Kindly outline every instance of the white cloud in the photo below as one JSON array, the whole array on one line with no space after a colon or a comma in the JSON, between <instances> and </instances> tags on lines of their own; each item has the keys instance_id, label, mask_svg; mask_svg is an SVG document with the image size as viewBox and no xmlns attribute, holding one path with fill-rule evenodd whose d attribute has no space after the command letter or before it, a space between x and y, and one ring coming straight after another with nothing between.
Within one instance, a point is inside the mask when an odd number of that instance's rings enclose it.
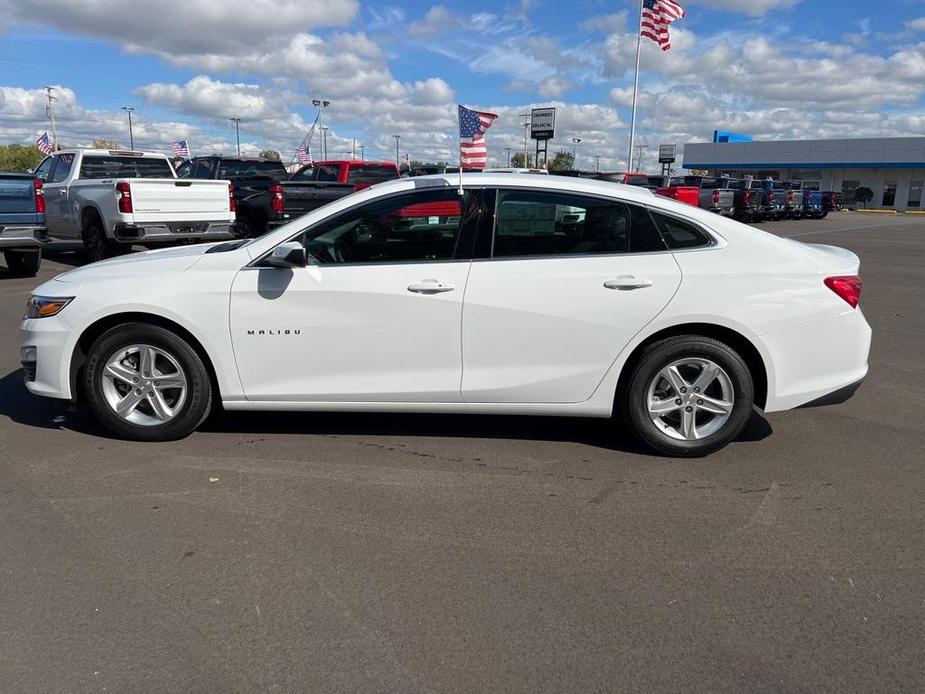
<instances>
[{"instance_id":1,"label":"white cloud","mask_svg":"<svg viewBox=\"0 0 925 694\"><path fill-rule=\"evenodd\" d=\"M921 17L916 19L905 22L906 28L915 31L925 31L925 17Z\"/></svg>"},{"instance_id":2,"label":"white cloud","mask_svg":"<svg viewBox=\"0 0 925 694\"><path fill-rule=\"evenodd\" d=\"M799 4L800 0L687 0L691 4L700 4L715 9L744 14L755 17L763 16L773 10L787 9ZM692 12L688 8L688 13Z\"/></svg>"},{"instance_id":3,"label":"white cloud","mask_svg":"<svg viewBox=\"0 0 925 694\"><path fill-rule=\"evenodd\" d=\"M628 10L622 10L616 13L595 15L583 21L579 25L581 29L591 32L612 33L623 33L627 31L628 19Z\"/></svg>"},{"instance_id":4,"label":"white cloud","mask_svg":"<svg viewBox=\"0 0 925 694\"><path fill-rule=\"evenodd\" d=\"M435 5L428 10L423 20L416 21L411 23L408 28L408 33L413 36L426 37L432 37L453 29L461 24L461 19L454 15L444 5Z\"/></svg>"},{"instance_id":5,"label":"white cloud","mask_svg":"<svg viewBox=\"0 0 925 694\"><path fill-rule=\"evenodd\" d=\"M565 93L574 88L574 84L568 80L555 76L551 76L542 80L539 84L537 90L540 95L547 98L561 98Z\"/></svg>"}]
</instances>

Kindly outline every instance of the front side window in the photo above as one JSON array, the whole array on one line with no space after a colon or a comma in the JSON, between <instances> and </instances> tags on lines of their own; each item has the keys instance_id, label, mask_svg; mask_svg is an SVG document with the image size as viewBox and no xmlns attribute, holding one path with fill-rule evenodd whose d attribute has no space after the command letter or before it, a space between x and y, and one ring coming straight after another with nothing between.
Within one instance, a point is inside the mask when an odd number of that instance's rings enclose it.
<instances>
[{"instance_id":1,"label":"front side window","mask_svg":"<svg viewBox=\"0 0 925 694\"><path fill-rule=\"evenodd\" d=\"M454 259L461 226L461 203L456 189L419 192L380 200L347 212L304 233L302 239L310 256L322 264L357 264L403 262L428 262Z\"/></svg>"},{"instance_id":2,"label":"front side window","mask_svg":"<svg viewBox=\"0 0 925 694\"><path fill-rule=\"evenodd\" d=\"M533 191L501 191L497 207L493 254L494 258L612 254L661 251L665 248L645 208L610 200L562 193Z\"/></svg>"},{"instance_id":3,"label":"front side window","mask_svg":"<svg viewBox=\"0 0 925 694\"><path fill-rule=\"evenodd\" d=\"M46 182L50 171L53 160L53 157L46 157L34 171L34 177Z\"/></svg>"},{"instance_id":4,"label":"front side window","mask_svg":"<svg viewBox=\"0 0 925 694\"><path fill-rule=\"evenodd\" d=\"M74 159L74 154L70 153L64 153L56 155L56 161L50 182L54 183L64 181L69 175Z\"/></svg>"},{"instance_id":5,"label":"front side window","mask_svg":"<svg viewBox=\"0 0 925 694\"><path fill-rule=\"evenodd\" d=\"M652 216L661 232L664 241L670 249L677 250L709 246L711 242L710 237L704 232L694 225L682 220L652 211Z\"/></svg>"}]
</instances>

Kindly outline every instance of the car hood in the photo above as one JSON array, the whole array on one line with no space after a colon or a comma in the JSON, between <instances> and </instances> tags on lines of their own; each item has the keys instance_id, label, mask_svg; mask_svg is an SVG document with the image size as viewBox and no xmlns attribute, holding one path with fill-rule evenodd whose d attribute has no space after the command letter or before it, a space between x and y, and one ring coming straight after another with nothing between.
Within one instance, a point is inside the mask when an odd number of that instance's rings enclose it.
<instances>
[{"instance_id":1,"label":"car hood","mask_svg":"<svg viewBox=\"0 0 925 694\"><path fill-rule=\"evenodd\" d=\"M216 243L210 243L151 250L104 260L63 273L55 277L53 282L72 284L78 284L97 279L130 276L184 272L194 265Z\"/></svg>"}]
</instances>

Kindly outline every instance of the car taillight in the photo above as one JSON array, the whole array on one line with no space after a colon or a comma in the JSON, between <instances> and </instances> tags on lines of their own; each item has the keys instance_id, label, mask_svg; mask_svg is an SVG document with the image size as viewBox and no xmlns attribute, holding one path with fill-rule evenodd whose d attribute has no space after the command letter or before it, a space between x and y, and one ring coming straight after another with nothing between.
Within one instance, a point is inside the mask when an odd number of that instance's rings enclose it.
<instances>
[{"instance_id":1,"label":"car taillight","mask_svg":"<svg viewBox=\"0 0 925 694\"><path fill-rule=\"evenodd\" d=\"M43 187L43 183L41 179L35 178L33 182L35 205L35 210L37 214L46 214L46 202Z\"/></svg>"},{"instance_id":2,"label":"car taillight","mask_svg":"<svg viewBox=\"0 0 925 694\"><path fill-rule=\"evenodd\" d=\"M829 277L824 280L825 285L845 301L853 308L857 307L860 297L863 285L861 278L857 276L835 276Z\"/></svg>"},{"instance_id":3,"label":"car taillight","mask_svg":"<svg viewBox=\"0 0 925 694\"><path fill-rule=\"evenodd\" d=\"M788 191L787 194L787 202L789 203L793 203L794 195L792 191Z\"/></svg>"},{"instance_id":4,"label":"car taillight","mask_svg":"<svg viewBox=\"0 0 925 694\"><path fill-rule=\"evenodd\" d=\"M127 182L118 182L116 185L116 190L119 195L118 202L118 209L120 213L133 213L133 207L130 184Z\"/></svg>"},{"instance_id":5,"label":"car taillight","mask_svg":"<svg viewBox=\"0 0 925 694\"><path fill-rule=\"evenodd\" d=\"M774 195L773 191L767 193L766 202L767 205L773 205L774 201Z\"/></svg>"},{"instance_id":6,"label":"car taillight","mask_svg":"<svg viewBox=\"0 0 925 694\"><path fill-rule=\"evenodd\" d=\"M749 205L751 201L751 195L750 191L745 190L747 191L743 191L743 202L745 205Z\"/></svg>"},{"instance_id":7,"label":"car taillight","mask_svg":"<svg viewBox=\"0 0 925 694\"><path fill-rule=\"evenodd\" d=\"M229 208L230 212L236 212L236 200L234 197L234 189L233 184L229 184L228 188L229 200Z\"/></svg>"},{"instance_id":8,"label":"car taillight","mask_svg":"<svg viewBox=\"0 0 925 694\"><path fill-rule=\"evenodd\" d=\"M271 208L274 213L282 214L285 208L284 191L283 187L279 184L270 185L269 191L271 198Z\"/></svg>"}]
</instances>

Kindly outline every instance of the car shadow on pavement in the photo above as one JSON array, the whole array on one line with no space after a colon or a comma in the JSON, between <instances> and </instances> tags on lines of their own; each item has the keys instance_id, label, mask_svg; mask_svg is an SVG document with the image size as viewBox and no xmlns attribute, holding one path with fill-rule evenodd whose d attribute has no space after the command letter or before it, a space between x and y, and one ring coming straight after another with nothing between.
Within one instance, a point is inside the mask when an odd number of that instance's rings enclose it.
<instances>
[{"instance_id":1,"label":"car shadow on pavement","mask_svg":"<svg viewBox=\"0 0 925 694\"><path fill-rule=\"evenodd\" d=\"M605 419L548 417L443 414L287 412L227 412L219 409L211 415L200 429L205 432L235 434L276 434L428 437L501 439L577 443L614 451L644 455L656 455L636 441L624 427ZM104 438L116 438L84 412L65 402L34 396L24 386L22 369L17 369L0 379L0 416L25 426L49 429L63 429ZM756 410L736 442L754 442L762 440L772 434L772 427Z\"/></svg>"}]
</instances>

